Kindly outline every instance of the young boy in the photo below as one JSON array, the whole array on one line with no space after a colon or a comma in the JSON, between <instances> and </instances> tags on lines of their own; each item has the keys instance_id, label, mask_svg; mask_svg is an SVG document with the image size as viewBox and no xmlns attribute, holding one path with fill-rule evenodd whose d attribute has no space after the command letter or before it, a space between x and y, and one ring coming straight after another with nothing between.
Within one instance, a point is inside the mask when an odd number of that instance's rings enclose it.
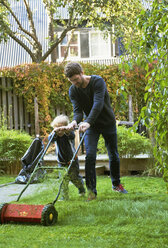
<instances>
[{"instance_id":1,"label":"young boy","mask_svg":"<svg viewBox=\"0 0 168 248\"><path fill-rule=\"evenodd\" d=\"M68 166L72 158L75 151L74 142L75 135L74 132L67 129L67 125L69 124L69 120L67 116L65 115L59 115L52 121L51 125L54 129L55 133L53 140L56 144L56 153L58 162L58 166ZM69 199L68 190L68 185L70 181L78 188L80 196L85 194L85 190L84 185L82 178L79 174L79 165L78 158L76 158L74 162L72 164L67 175L64 179L61 191L61 195L62 195L61 199L63 200L67 200ZM52 133L51 133L48 138L49 140L51 137Z\"/></svg>"}]
</instances>

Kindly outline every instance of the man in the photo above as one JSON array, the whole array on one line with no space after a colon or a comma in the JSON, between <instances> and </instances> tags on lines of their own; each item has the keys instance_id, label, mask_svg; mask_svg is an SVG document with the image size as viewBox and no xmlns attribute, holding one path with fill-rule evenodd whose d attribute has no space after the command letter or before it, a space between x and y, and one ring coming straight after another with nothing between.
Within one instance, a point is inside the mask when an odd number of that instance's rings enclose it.
<instances>
[{"instance_id":1,"label":"man","mask_svg":"<svg viewBox=\"0 0 168 248\"><path fill-rule=\"evenodd\" d=\"M96 198L97 194L96 185L96 173L95 169L96 159L97 146L100 134L103 136L108 153L109 159L110 174L112 182L112 186L113 190L119 192L124 193L128 193L123 187L120 182L120 162L119 155L117 149L117 139L116 122L115 118L110 102L110 98L104 80L100 76L94 75L89 76L84 74L83 69L79 63L69 62L65 67L64 72L66 77L68 78L72 85L69 89L69 93L70 99L73 105L73 109L74 115L73 121L69 125L69 129L74 129L79 123L79 131L84 132L86 131L85 139L84 139L86 151L85 167L86 185L89 193L88 196L88 200L92 200ZM84 115L84 122L83 119L83 113Z\"/></svg>"}]
</instances>

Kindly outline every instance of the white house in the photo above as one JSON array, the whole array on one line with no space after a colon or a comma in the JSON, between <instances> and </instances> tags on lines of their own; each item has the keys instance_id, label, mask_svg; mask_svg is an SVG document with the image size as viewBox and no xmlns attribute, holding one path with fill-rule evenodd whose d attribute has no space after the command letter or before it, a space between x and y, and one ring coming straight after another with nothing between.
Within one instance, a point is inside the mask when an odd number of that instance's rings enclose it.
<instances>
[{"instance_id":1,"label":"white house","mask_svg":"<svg viewBox=\"0 0 168 248\"><path fill-rule=\"evenodd\" d=\"M120 48L120 38L114 44L110 36L105 40L101 31L97 31L92 28L84 28L84 27L74 32L73 37L70 43L67 60L89 61L92 63L96 62L98 63L109 64L118 63L120 60L121 51ZM27 63L31 63L32 60L28 53L16 42L10 38L8 42L0 44L0 68L8 67L12 67L21 64ZM33 14L35 27L37 31L37 35L40 42L42 43L43 51L47 51L48 45L48 17L42 0L28 0L30 5L31 10L33 10ZM27 18L26 11L23 0L17 1L19 2L10 0L13 12L16 13L19 20L24 27L24 28L28 30L29 26ZM70 38L70 32L67 35L59 45L57 49L57 62L61 62L64 58L65 53L68 42ZM68 19L68 14L65 8L60 8L60 12L64 19ZM16 30L17 24L13 21L13 17L11 19L12 30ZM149 7L148 1L143 0L144 6ZM51 61L51 55L45 60L49 62ZM28 45L27 41L25 39L24 42Z\"/></svg>"}]
</instances>

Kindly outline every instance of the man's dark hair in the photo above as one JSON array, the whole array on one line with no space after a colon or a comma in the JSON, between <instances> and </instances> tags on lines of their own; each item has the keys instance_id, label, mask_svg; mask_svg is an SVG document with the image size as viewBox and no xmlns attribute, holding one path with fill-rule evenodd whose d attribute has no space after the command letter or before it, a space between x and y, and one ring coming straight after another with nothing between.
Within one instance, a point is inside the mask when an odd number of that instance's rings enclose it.
<instances>
[{"instance_id":1,"label":"man's dark hair","mask_svg":"<svg viewBox=\"0 0 168 248\"><path fill-rule=\"evenodd\" d=\"M64 69L64 73L66 77L70 78L75 75L79 74L83 72L83 68L82 67L79 63L74 62L70 62L68 63L67 63Z\"/></svg>"}]
</instances>

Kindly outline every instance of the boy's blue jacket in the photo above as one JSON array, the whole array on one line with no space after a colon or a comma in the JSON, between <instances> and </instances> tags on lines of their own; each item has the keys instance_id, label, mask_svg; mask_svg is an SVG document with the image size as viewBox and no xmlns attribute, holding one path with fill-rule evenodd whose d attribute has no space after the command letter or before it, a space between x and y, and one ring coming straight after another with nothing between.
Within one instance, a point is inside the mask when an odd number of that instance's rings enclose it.
<instances>
[{"instance_id":1,"label":"boy's blue jacket","mask_svg":"<svg viewBox=\"0 0 168 248\"><path fill-rule=\"evenodd\" d=\"M59 162L63 162L68 163L72 158L75 151L74 142L75 135L73 131L72 131L68 134L69 135L65 134L61 137L56 134L54 136L52 142L55 142L56 146L56 153L57 159ZM49 141L51 137L51 133L48 138Z\"/></svg>"}]
</instances>

